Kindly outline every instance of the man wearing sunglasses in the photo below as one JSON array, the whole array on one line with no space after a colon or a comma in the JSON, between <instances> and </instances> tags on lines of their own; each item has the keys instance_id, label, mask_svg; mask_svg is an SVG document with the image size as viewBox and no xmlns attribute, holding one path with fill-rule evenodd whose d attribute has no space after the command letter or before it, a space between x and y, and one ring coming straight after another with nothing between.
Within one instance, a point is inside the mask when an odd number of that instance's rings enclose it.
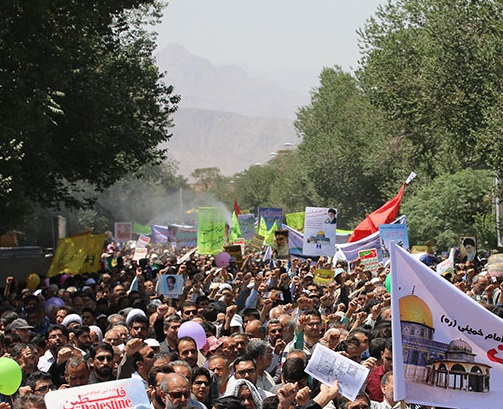
<instances>
[{"instance_id":1,"label":"man wearing sunglasses","mask_svg":"<svg viewBox=\"0 0 503 409\"><path fill-rule=\"evenodd\" d=\"M160 385L161 391L161 397L164 403L166 409L185 409L189 408L190 391L188 379L183 376L176 373L169 373L171 374L166 374Z\"/></svg>"},{"instance_id":2,"label":"man wearing sunglasses","mask_svg":"<svg viewBox=\"0 0 503 409\"><path fill-rule=\"evenodd\" d=\"M114 365L114 352L112 346L107 343L103 342L97 344L95 347L90 349L90 365L92 369L89 379L89 384L91 384L115 380L113 373Z\"/></svg>"}]
</instances>

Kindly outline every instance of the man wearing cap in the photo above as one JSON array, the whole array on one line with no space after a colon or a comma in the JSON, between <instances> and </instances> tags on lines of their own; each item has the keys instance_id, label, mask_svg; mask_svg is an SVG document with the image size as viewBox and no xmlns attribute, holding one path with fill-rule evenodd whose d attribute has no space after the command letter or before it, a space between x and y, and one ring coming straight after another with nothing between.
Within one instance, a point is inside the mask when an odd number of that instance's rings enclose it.
<instances>
[{"instance_id":1,"label":"man wearing cap","mask_svg":"<svg viewBox=\"0 0 503 409\"><path fill-rule=\"evenodd\" d=\"M34 326L30 326L26 320L21 318L17 318L10 324L6 328L6 332L16 334L20 337L22 343L26 343L30 340L32 333L29 331L34 329Z\"/></svg>"}]
</instances>

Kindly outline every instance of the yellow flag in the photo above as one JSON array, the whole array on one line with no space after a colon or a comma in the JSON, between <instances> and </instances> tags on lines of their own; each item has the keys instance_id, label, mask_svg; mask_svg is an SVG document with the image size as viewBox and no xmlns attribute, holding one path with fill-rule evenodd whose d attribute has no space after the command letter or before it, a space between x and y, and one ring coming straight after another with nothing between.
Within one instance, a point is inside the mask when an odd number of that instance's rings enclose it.
<instances>
[{"instance_id":1,"label":"yellow flag","mask_svg":"<svg viewBox=\"0 0 503 409\"><path fill-rule=\"evenodd\" d=\"M269 232L266 225L265 219L262 217L260 217L259 228L257 234L263 236L264 238L267 237Z\"/></svg>"},{"instance_id":2,"label":"yellow flag","mask_svg":"<svg viewBox=\"0 0 503 409\"><path fill-rule=\"evenodd\" d=\"M277 223L276 220L270 230L268 230L265 236L265 240L264 240L266 245L271 245L274 241L275 236L274 232L279 229L278 228Z\"/></svg>"},{"instance_id":3,"label":"yellow flag","mask_svg":"<svg viewBox=\"0 0 503 409\"><path fill-rule=\"evenodd\" d=\"M105 238L105 234L99 234L97 235L91 235L88 241L87 250L87 254L83 264L80 269L80 273L93 272L98 272L101 267L100 262L104 244Z\"/></svg>"},{"instance_id":4,"label":"yellow flag","mask_svg":"<svg viewBox=\"0 0 503 409\"><path fill-rule=\"evenodd\" d=\"M83 233L58 240L57 246L51 265L47 274L47 277L51 277L63 273L74 275L78 274L86 259L88 252L89 242L92 236L90 231L88 231Z\"/></svg>"}]
</instances>

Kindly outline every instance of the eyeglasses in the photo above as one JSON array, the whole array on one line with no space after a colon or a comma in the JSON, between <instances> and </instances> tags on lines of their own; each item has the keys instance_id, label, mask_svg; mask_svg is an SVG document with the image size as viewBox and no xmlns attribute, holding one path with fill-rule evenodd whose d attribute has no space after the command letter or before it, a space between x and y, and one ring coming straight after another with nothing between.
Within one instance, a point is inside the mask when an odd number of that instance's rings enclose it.
<instances>
[{"instance_id":1,"label":"eyeglasses","mask_svg":"<svg viewBox=\"0 0 503 409\"><path fill-rule=\"evenodd\" d=\"M185 399L189 399L190 395L190 392L186 391L187 392L178 392L174 391L176 392L168 392L169 396L173 399L181 399L182 397L182 395Z\"/></svg>"},{"instance_id":2,"label":"eyeglasses","mask_svg":"<svg viewBox=\"0 0 503 409\"><path fill-rule=\"evenodd\" d=\"M306 326L314 327L315 326L320 326L322 325L321 322L309 322L311 323L307 323Z\"/></svg>"},{"instance_id":3,"label":"eyeglasses","mask_svg":"<svg viewBox=\"0 0 503 409\"><path fill-rule=\"evenodd\" d=\"M113 361L113 356L109 355L100 355L102 356L98 356L94 357L99 361L102 362L106 360L109 362Z\"/></svg>"},{"instance_id":4,"label":"eyeglasses","mask_svg":"<svg viewBox=\"0 0 503 409\"><path fill-rule=\"evenodd\" d=\"M136 331L147 331L147 327L143 326L132 326L132 329Z\"/></svg>"},{"instance_id":5,"label":"eyeglasses","mask_svg":"<svg viewBox=\"0 0 503 409\"><path fill-rule=\"evenodd\" d=\"M185 313L183 314L188 315L195 315L197 314L197 310L187 310L183 312Z\"/></svg>"},{"instance_id":6,"label":"eyeglasses","mask_svg":"<svg viewBox=\"0 0 503 409\"><path fill-rule=\"evenodd\" d=\"M210 384L210 382L208 381L194 381L194 385L201 386L209 386Z\"/></svg>"},{"instance_id":7,"label":"eyeglasses","mask_svg":"<svg viewBox=\"0 0 503 409\"><path fill-rule=\"evenodd\" d=\"M42 386L39 388L34 390L34 392L39 392L44 393L49 391L50 390L56 390L56 386L53 384L49 385L46 385Z\"/></svg>"},{"instance_id":8,"label":"eyeglasses","mask_svg":"<svg viewBox=\"0 0 503 409\"><path fill-rule=\"evenodd\" d=\"M147 358L152 359L154 357L155 353L156 352L152 351L144 357L143 358L143 359Z\"/></svg>"}]
</instances>

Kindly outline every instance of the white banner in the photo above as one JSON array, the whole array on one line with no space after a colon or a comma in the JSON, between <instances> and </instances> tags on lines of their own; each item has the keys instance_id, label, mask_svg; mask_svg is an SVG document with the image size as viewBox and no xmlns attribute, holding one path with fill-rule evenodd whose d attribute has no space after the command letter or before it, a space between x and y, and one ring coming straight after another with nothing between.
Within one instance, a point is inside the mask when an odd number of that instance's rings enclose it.
<instances>
[{"instance_id":1,"label":"white banner","mask_svg":"<svg viewBox=\"0 0 503 409\"><path fill-rule=\"evenodd\" d=\"M464 409L501 407L503 400L503 320L489 311L393 242L391 248L391 283L394 389L396 400L404 400L409 403Z\"/></svg>"}]
</instances>

